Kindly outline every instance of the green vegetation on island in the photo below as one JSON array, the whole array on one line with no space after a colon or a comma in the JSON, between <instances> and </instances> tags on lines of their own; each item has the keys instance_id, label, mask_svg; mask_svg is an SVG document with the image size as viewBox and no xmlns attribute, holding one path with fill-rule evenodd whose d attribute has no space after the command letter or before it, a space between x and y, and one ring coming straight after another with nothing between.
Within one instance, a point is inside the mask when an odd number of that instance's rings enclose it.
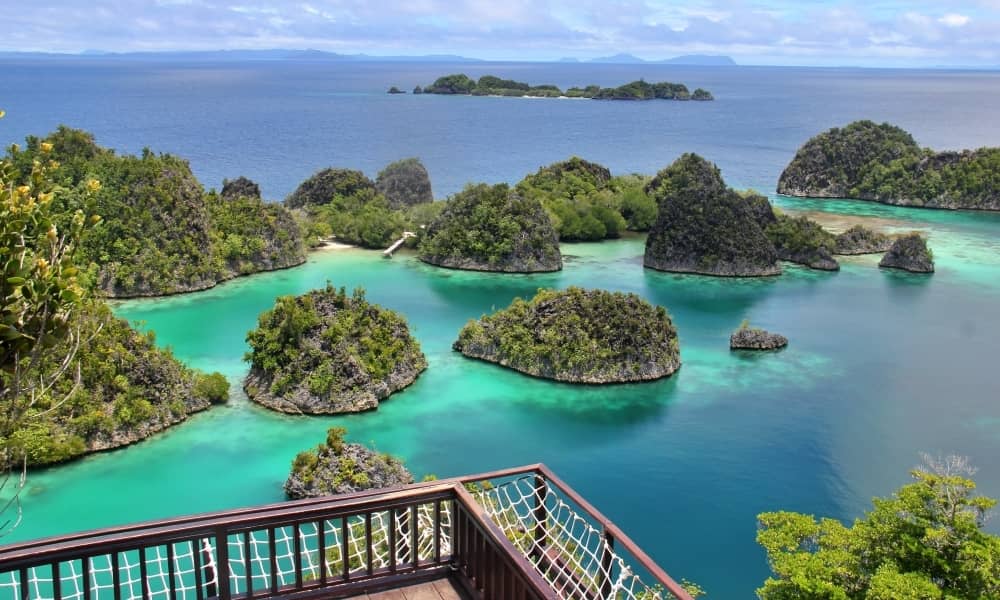
<instances>
[{"instance_id":1,"label":"green vegetation on island","mask_svg":"<svg viewBox=\"0 0 1000 600\"><path fill-rule=\"evenodd\" d=\"M476 81L464 74L453 74L437 78L433 84L423 87L420 92L430 94L491 96L567 97L606 100L651 100L656 99L709 101L714 99L711 93L699 87L692 94L684 84L667 82L651 83L639 80L614 88L603 88L597 85L589 85L585 87L571 87L564 92L559 87L550 84L533 85L509 79L504 79L491 75L484 75Z\"/></svg>"},{"instance_id":2,"label":"green vegetation on island","mask_svg":"<svg viewBox=\"0 0 1000 600\"><path fill-rule=\"evenodd\" d=\"M643 191L648 179L635 175L612 177L607 167L576 157L540 168L536 173L527 176L516 185L515 191L524 197L537 199L546 210L558 232L561 241L591 241L618 237L626 230L646 231L652 226L656 215L656 203Z\"/></svg>"},{"instance_id":3,"label":"green vegetation on island","mask_svg":"<svg viewBox=\"0 0 1000 600\"><path fill-rule=\"evenodd\" d=\"M529 301L518 298L507 308L468 323L461 331L453 347L464 355L492 362L530 375L561 381L598 384L654 380L671 375L680 367L679 345L676 331L665 308L651 304L635 294L571 287L563 291L541 290Z\"/></svg>"},{"instance_id":4,"label":"green vegetation on island","mask_svg":"<svg viewBox=\"0 0 1000 600\"><path fill-rule=\"evenodd\" d=\"M413 477L400 460L388 454L376 452L359 444L346 442L344 437L348 431L340 426L328 429L326 440L314 449L301 452L294 459L289 476L284 485L286 496L291 499L316 497L389 487L413 483Z\"/></svg>"},{"instance_id":5,"label":"green vegetation on island","mask_svg":"<svg viewBox=\"0 0 1000 600\"><path fill-rule=\"evenodd\" d=\"M91 452L123 446L145 438L214 403L226 402L229 385L221 374L204 375L183 366L168 352L154 346L152 334L140 335L113 314L101 300L92 298L93 275L80 268L80 246L101 220L95 215L89 218L85 210L103 185L95 179L86 179L79 190L63 187L54 177L71 177L53 157L55 146L52 142L36 141L37 154L26 171L11 160L25 158L17 151L0 161L0 405L0 452L2 467L37 466L65 461ZM85 162L75 163L71 157L65 168L85 170Z\"/></svg>"},{"instance_id":6,"label":"green vegetation on island","mask_svg":"<svg viewBox=\"0 0 1000 600\"><path fill-rule=\"evenodd\" d=\"M392 163L379 173L378 179L374 182L361 171L335 168L323 169L304 181L284 202L287 207L292 208L309 245L316 246L331 238L339 242L356 245L366 248L385 248L401 237L404 231L420 232L443 208L443 203L433 202L430 181L426 170L418 158L410 158Z\"/></svg>"},{"instance_id":7,"label":"green vegetation on island","mask_svg":"<svg viewBox=\"0 0 1000 600\"><path fill-rule=\"evenodd\" d=\"M254 191L255 186L242 181L228 190L226 202L206 193L184 160L171 155L158 155L146 149L141 156L117 156L113 151L97 146L91 134L62 126L46 138L28 137L25 149L12 148L6 156L24 180L45 146L58 165L52 171L52 179L62 189L61 202L81 204L91 182L100 181L85 204L88 211L102 217L102 223L88 231L80 243L82 265L94 265L98 290L110 297L156 296L205 289L234 276L300 264L306 259L298 230L283 209L262 202L241 201L242 193Z\"/></svg>"},{"instance_id":8,"label":"green vegetation on island","mask_svg":"<svg viewBox=\"0 0 1000 600\"><path fill-rule=\"evenodd\" d=\"M779 334L773 333L759 328L751 327L748 320L744 320L736 331L731 334L730 339L730 350L770 350L782 348L787 346L788 342L787 338Z\"/></svg>"},{"instance_id":9,"label":"green vegetation on island","mask_svg":"<svg viewBox=\"0 0 1000 600\"><path fill-rule=\"evenodd\" d=\"M914 482L905 485L888 498L874 498L872 510L848 527L837 520L792 512L770 512L759 515L758 543L765 549L773 574L756 593L763 600L946 600L999 598L1000 590L1000 537L983 531L990 509L996 505L996 499L975 495L976 483L970 478L974 471L963 458L950 457L939 460L928 460L928 466L912 471Z\"/></svg>"},{"instance_id":10,"label":"green vegetation on island","mask_svg":"<svg viewBox=\"0 0 1000 600\"><path fill-rule=\"evenodd\" d=\"M380 401L411 384L426 367L427 362L403 317L392 311L368 302L360 288L349 296L344 288L336 289L328 283L325 289L312 291L300 296L285 296L277 298L274 308L260 315L257 328L247 333L247 341L251 349L244 358L252 364L243 386L250 399L271 409L294 414L330 414L356 412L375 409Z\"/></svg>"},{"instance_id":11,"label":"green vegetation on island","mask_svg":"<svg viewBox=\"0 0 1000 600\"><path fill-rule=\"evenodd\" d=\"M931 273L935 271L933 254L927 245L925 238L918 233L915 232L898 237L879 263L879 267L899 269L917 273Z\"/></svg>"},{"instance_id":12,"label":"green vegetation on island","mask_svg":"<svg viewBox=\"0 0 1000 600\"><path fill-rule=\"evenodd\" d=\"M778 192L792 196L827 198L854 198L904 206L954 209L1000 210L1000 148L985 148L955 152L936 152L919 146L908 132L887 123L877 124L871 121L858 121L841 128L833 128L808 140L798 151L779 179Z\"/></svg>"},{"instance_id":13,"label":"green vegetation on island","mask_svg":"<svg viewBox=\"0 0 1000 600\"><path fill-rule=\"evenodd\" d=\"M484 271L513 272L519 273L557 271L563 267L556 230L538 199L526 198L513 191L505 184L493 185L479 184L468 186L462 191L450 197L439 215L427 228L418 248L420 259L427 263L450 268Z\"/></svg>"},{"instance_id":14,"label":"green vegetation on island","mask_svg":"<svg viewBox=\"0 0 1000 600\"><path fill-rule=\"evenodd\" d=\"M862 225L856 225L835 237L835 253L843 255L853 255L879 253L886 252L892 245L893 239L887 235L873 230Z\"/></svg>"},{"instance_id":15,"label":"green vegetation on island","mask_svg":"<svg viewBox=\"0 0 1000 600\"><path fill-rule=\"evenodd\" d=\"M833 254L836 248L836 237L822 228L819 224L803 216L794 217L778 213L775 222L766 227L765 233L774 245L780 259L804 265L814 269L832 271L840 270L839 263L834 259Z\"/></svg>"},{"instance_id":16,"label":"green vegetation on island","mask_svg":"<svg viewBox=\"0 0 1000 600\"><path fill-rule=\"evenodd\" d=\"M685 153L671 165L660 171L647 187L647 193L658 202L658 218L647 238L644 259L644 266L664 271L707 274L717 276L764 276L781 274L777 252L761 226L761 209L768 201L755 193L748 197L726 187L718 168L698 155Z\"/></svg>"}]
</instances>

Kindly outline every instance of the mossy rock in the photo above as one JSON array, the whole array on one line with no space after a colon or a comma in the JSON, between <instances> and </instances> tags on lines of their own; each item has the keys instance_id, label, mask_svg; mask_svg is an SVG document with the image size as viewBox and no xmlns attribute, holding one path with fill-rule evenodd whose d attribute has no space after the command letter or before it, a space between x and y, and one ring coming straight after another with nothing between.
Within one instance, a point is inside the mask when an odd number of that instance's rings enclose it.
<instances>
[{"instance_id":1,"label":"mossy rock","mask_svg":"<svg viewBox=\"0 0 1000 600\"><path fill-rule=\"evenodd\" d=\"M528 302L518 298L507 308L468 323L462 330L453 348L467 356L495 363L533 376L569 382L598 384L646 381L669 376L680 367L679 341L672 321L663 307L653 305L634 294L572 287L562 291L542 290Z\"/></svg>"},{"instance_id":2,"label":"mossy rock","mask_svg":"<svg viewBox=\"0 0 1000 600\"><path fill-rule=\"evenodd\" d=\"M375 182L376 190L383 195L391 208L401 208L434 201L429 173L419 158L408 158L388 164L378 175Z\"/></svg>"},{"instance_id":3,"label":"mossy rock","mask_svg":"<svg viewBox=\"0 0 1000 600\"><path fill-rule=\"evenodd\" d=\"M835 237L835 253L843 255L855 255L881 253L888 251L893 243L893 239L889 236L875 231L862 225L856 225Z\"/></svg>"},{"instance_id":4,"label":"mossy rock","mask_svg":"<svg viewBox=\"0 0 1000 600\"><path fill-rule=\"evenodd\" d=\"M778 215L775 222L766 228L765 233L774 245L780 259L806 266L813 269L831 271L839 270L839 264L833 257L833 251L836 245L836 237L825 230L817 223L803 216L795 217Z\"/></svg>"},{"instance_id":5,"label":"mossy rock","mask_svg":"<svg viewBox=\"0 0 1000 600\"><path fill-rule=\"evenodd\" d=\"M247 177L241 176L233 180L224 179L220 195L223 199L233 199L243 197L261 199L261 192L258 184Z\"/></svg>"},{"instance_id":6,"label":"mossy rock","mask_svg":"<svg viewBox=\"0 0 1000 600\"><path fill-rule=\"evenodd\" d=\"M337 196L347 197L354 196L363 191L376 192L375 184L362 171L338 168L328 168L317 172L299 185L294 192L287 197L284 202L288 208L299 208L329 204Z\"/></svg>"},{"instance_id":7,"label":"mossy rock","mask_svg":"<svg viewBox=\"0 0 1000 600\"><path fill-rule=\"evenodd\" d=\"M556 232L546 212L538 200L523 197L511 191L506 184L493 185L479 184L468 186L462 191L449 198L444 209L428 227L419 245L419 259L427 263L450 268L470 270L521 273L558 271L563 267Z\"/></svg>"},{"instance_id":8,"label":"mossy rock","mask_svg":"<svg viewBox=\"0 0 1000 600\"><path fill-rule=\"evenodd\" d=\"M744 324L730 335L730 350L773 350L785 347L788 343L788 339L782 335L774 333L758 328L750 327L745 321Z\"/></svg>"},{"instance_id":9,"label":"mossy rock","mask_svg":"<svg viewBox=\"0 0 1000 600\"><path fill-rule=\"evenodd\" d=\"M935 269L933 255L924 238L918 233L914 232L900 237L895 241L879 263L879 267L898 269L916 273L933 273Z\"/></svg>"},{"instance_id":10,"label":"mossy rock","mask_svg":"<svg viewBox=\"0 0 1000 600\"><path fill-rule=\"evenodd\" d=\"M291 471L283 487L288 499L296 499L318 497L391 487L413 483L413 477L400 460L387 454L377 452L356 443L346 443L343 438L346 433L346 429L335 427L328 430L326 442L311 450L299 453L293 462Z\"/></svg>"},{"instance_id":11,"label":"mossy rock","mask_svg":"<svg viewBox=\"0 0 1000 600\"><path fill-rule=\"evenodd\" d=\"M781 273L777 252L760 225L761 215L760 198L748 197L726 187L717 166L694 154L685 154L667 168L660 171L647 187L647 191L658 203L658 218L647 238L644 259L644 266L663 271L739 277L776 275Z\"/></svg>"},{"instance_id":12,"label":"mossy rock","mask_svg":"<svg viewBox=\"0 0 1000 600\"><path fill-rule=\"evenodd\" d=\"M312 291L301 296L285 296L277 299L274 308L261 314L257 328L248 333L247 338L251 351L245 356L252 366L243 386L250 399L271 409L291 414L330 414L358 412L377 408L380 401L413 383L428 364L418 344L411 335L405 319L393 311L368 303L361 289L348 296L344 288L336 289L328 284L325 289Z\"/></svg>"}]
</instances>

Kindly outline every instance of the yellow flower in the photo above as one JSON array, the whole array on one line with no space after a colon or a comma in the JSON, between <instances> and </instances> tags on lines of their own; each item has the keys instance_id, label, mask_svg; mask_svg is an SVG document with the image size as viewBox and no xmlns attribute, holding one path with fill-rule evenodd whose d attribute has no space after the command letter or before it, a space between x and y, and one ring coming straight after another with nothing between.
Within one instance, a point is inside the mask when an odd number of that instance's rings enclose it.
<instances>
[{"instance_id":1,"label":"yellow flower","mask_svg":"<svg viewBox=\"0 0 1000 600\"><path fill-rule=\"evenodd\" d=\"M17 193L23 196L24 195L28 195L31 191L29 186L25 185L21 185L16 188Z\"/></svg>"},{"instance_id":2,"label":"yellow flower","mask_svg":"<svg viewBox=\"0 0 1000 600\"><path fill-rule=\"evenodd\" d=\"M58 237L56 226L52 225L47 232L46 236L49 241L54 243Z\"/></svg>"},{"instance_id":3,"label":"yellow flower","mask_svg":"<svg viewBox=\"0 0 1000 600\"><path fill-rule=\"evenodd\" d=\"M42 142L40 146L42 151L42 152L47 153L51 152L53 148L53 144L52 144L48 142Z\"/></svg>"},{"instance_id":4,"label":"yellow flower","mask_svg":"<svg viewBox=\"0 0 1000 600\"><path fill-rule=\"evenodd\" d=\"M88 180L86 185L88 190L91 192L98 192L101 188L101 182L95 179Z\"/></svg>"},{"instance_id":5,"label":"yellow flower","mask_svg":"<svg viewBox=\"0 0 1000 600\"><path fill-rule=\"evenodd\" d=\"M41 273L45 273L48 270L49 264L47 260L43 258L36 259L36 267Z\"/></svg>"}]
</instances>

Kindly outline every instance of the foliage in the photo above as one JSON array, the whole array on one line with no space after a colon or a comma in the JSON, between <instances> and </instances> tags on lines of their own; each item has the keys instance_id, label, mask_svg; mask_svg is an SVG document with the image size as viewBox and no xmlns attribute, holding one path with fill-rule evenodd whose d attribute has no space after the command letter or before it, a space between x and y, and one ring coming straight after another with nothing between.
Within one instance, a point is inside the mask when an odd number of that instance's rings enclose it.
<instances>
[{"instance_id":1,"label":"foliage","mask_svg":"<svg viewBox=\"0 0 1000 600\"><path fill-rule=\"evenodd\" d=\"M833 128L812 138L801 147L780 178L778 192L796 195L812 195L826 197L852 197L894 204L949 208L1000 209L1000 148L984 148L972 151L934 153L931 149L921 149L908 132L887 123L877 124L871 121L857 121L843 128Z\"/></svg>"},{"instance_id":2,"label":"foliage","mask_svg":"<svg viewBox=\"0 0 1000 600\"><path fill-rule=\"evenodd\" d=\"M406 224L402 211L392 209L384 197L373 190L366 189L349 196L335 196L332 201L325 205L311 207L307 212L312 234L317 236L326 231L335 236L339 242L358 245L367 248L386 248L403 234Z\"/></svg>"},{"instance_id":3,"label":"foliage","mask_svg":"<svg viewBox=\"0 0 1000 600\"><path fill-rule=\"evenodd\" d=\"M423 88L422 93L458 95L473 95L555 97L566 96L580 98L635 100L668 99L673 100L713 100L712 94L700 88L692 95L684 84L664 82L650 84L641 79L616 88L602 88L597 85L590 85L583 88L571 87L564 93L559 87L549 84L531 86L527 83L501 78L491 75L483 75L477 82L464 74L454 74L438 78L433 84Z\"/></svg>"},{"instance_id":4,"label":"foliage","mask_svg":"<svg viewBox=\"0 0 1000 600\"><path fill-rule=\"evenodd\" d=\"M289 478L285 485L286 494L292 497L309 497L350 492L412 482L412 476L399 459L388 454L376 452L357 444L349 444L344 441L348 430L342 427L333 427L328 430L325 443L319 444L313 449L300 452L293 461Z\"/></svg>"},{"instance_id":5,"label":"foliage","mask_svg":"<svg viewBox=\"0 0 1000 600\"><path fill-rule=\"evenodd\" d=\"M284 396L299 388L306 388L312 396L327 398L387 379L398 371L413 368L424 369L426 362L415 339L410 334L405 319L393 311L368 303L362 289L357 289L349 296L343 287L338 290L327 284L326 289L312 291L300 296L284 296L277 299L274 307L260 315L257 328L246 334L251 350L245 356L253 370L264 376L270 383L269 393L274 396Z\"/></svg>"},{"instance_id":6,"label":"foliage","mask_svg":"<svg viewBox=\"0 0 1000 600\"><path fill-rule=\"evenodd\" d=\"M383 195L391 208L399 208L417 204L430 202L434 200L431 187L431 182L427 170L418 158L408 158L388 164L377 176L375 186L378 192Z\"/></svg>"},{"instance_id":7,"label":"foliage","mask_svg":"<svg viewBox=\"0 0 1000 600\"><path fill-rule=\"evenodd\" d=\"M621 213L622 199L613 187L610 172L603 166L573 156L568 160L543 167L536 173L526 177L516 185L516 192L526 197L537 199L545 208L558 231L561 241L589 241L619 237L628 225Z\"/></svg>"},{"instance_id":8,"label":"foliage","mask_svg":"<svg viewBox=\"0 0 1000 600\"><path fill-rule=\"evenodd\" d=\"M641 380L670 375L679 365L679 347L675 329L665 309L648 303L637 295L571 287L563 291L541 290L529 302L518 298L507 308L469 323L462 329L453 348L468 355L493 361L529 374L567 381L584 381L594 383Z\"/></svg>"},{"instance_id":9,"label":"foliage","mask_svg":"<svg viewBox=\"0 0 1000 600\"><path fill-rule=\"evenodd\" d=\"M772 512L759 515L760 529L757 538L766 551L774 575L758 591L759 597L766 600L816 599L821 598L850 600L1000 598L1000 538L982 531L988 511L997 500L974 495L975 484L971 477L974 473L964 458L949 457L943 460L929 460L927 466L912 471L914 482L903 486L889 498L875 498L873 509L848 527L833 519L821 519L793 512Z\"/></svg>"},{"instance_id":10,"label":"foliage","mask_svg":"<svg viewBox=\"0 0 1000 600\"><path fill-rule=\"evenodd\" d=\"M817 268L832 268L837 264L832 255L836 248L836 237L824 229L817 223L804 216L792 217L785 215L778 215L775 221L766 227L765 233L774 245L780 258L786 260Z\"/></svg>"},{"instance_id":11,"label":"foliage","mask_svg":"<svg viewBox=\"0 0 1000 600\"><path fill-rule=\"evenodd\" d=\"M532 270L555 270L561 267L561 259L554 227L539 202L512 192L506 184L494 185L479 184L468 186L462 191L450 197L440 215L428 227L419 247L420 258L427 262L460 268L525 271Z\"/></svg>"},{"instance_id":12,"label":"foliage","mask_svg":"<svg viewBox=\"0 0 1000 600\"><path fill-rule=\"evenodd\" d=\"M33 163L47 147L59 165L53 171L52 177L65 191L60 200L63 206L81 206L103 218L103 223L87 232L81 241L81 264L95 264L96 284L103 293L119 297L168 294L205 288L235 274L260 270L260 266L247 261L232 271L219 256L242 254L244 259L281 262L283 258L258 253L251 248L296 246L298 233L288 218L278 220L276 229L268 219L276 214L263 203L243 203L242 216L249 218L246 224L231 216L222 227L215 227L211 218L225 212L211 211L202 186L194 177L187 162L171 155L157 155L146 149L141 156L120 156L96 145L90 133L61 127L44 139L29 137L24 151L10 150L7 158L16 167L19 179L25 180ZM227 195L241 191L260 194L254 183L242 178L226 184ZM250 215L245 209L252 205L265 214ZM226 239L229 232L241 235L242 239ZM93 181L101 181L100 187L89 189ZM261 221L268 221L269 227L260 227ZM216 247L225 241L229 248ZM265 237L247 239L258 234Z\"/></svg>"},{"instance_id":13,"label":"foliage","mask_svg":"<svg viewBox=\"0 0 1000 600\"><path fill-rule=\"evenodd\" d=\"M301 232L290 211L281 205L265 202L258 197L243 195L217 195L213 192L206 195L205 200L211 224L210 237L215 270L219 279L256 272L265 268L270 269L286 267L302 263L305 259L305 251Z\"/></svg>"},{"instance_id":14,"label":"foliage","mask_svg":"<svg viewBox=\"0 0 1000 600\"><path fill-rule=\"evenodd\" d=\"M773 275L780 272L774 247L761 228L758 201L727 188L716 166L696 154L684 154L668 167L660 171L647 186L647 193L658 202L658 218L647 239L644 265L668 271L693 272L729 276Z\"/></svg>"},{"instance_id":15,"label":"foliage","mask_svg":"<svg viewBox=\"0 0 1000 600\"><path fill-rule=\"evenodd\" d=\"M203 375L184 366L168 351L156 347L153 335L136 333L124 320L115 318L108 307L100 300L86 300L74 316L71 325L87 343L76 353L73 377L61 377L35 404L21 425L0 440L5 449L26 453L28 465L42 465L65 461L92 451L116 447L140 440L152 433L184 419L191 413L228 399L228 384L222 374ZM69 342L63 342L55 348L57 352L39 364L33 373L42 374L54 371Z\"/></svg>"},{"instance_id":16,"label":"foliage","mask_svg":"<svg viewBox=\"0 0 1000 600\"><path fill-rule=\"evenodd\" d=\"M350 197L365 191L375 192L375 184L360 171L347 169L327 168L316 173L300 184L294 192L285 199L284 203L289 208L299 208L311 206L320 206L330 203L337 197Z\"/></svg>"}]
</instances>

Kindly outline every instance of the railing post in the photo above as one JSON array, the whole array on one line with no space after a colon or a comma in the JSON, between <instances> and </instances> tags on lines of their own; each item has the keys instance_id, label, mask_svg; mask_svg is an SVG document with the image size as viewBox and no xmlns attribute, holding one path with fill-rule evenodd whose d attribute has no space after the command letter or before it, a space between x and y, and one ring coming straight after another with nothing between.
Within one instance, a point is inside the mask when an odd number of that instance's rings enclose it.
<instances>
[{"instance_id":1,"label":"railing post","mask_svg":"<svg viewBox=\"0 0 1000 600\"><path fill-rule=\"evenodd\" d=\"M614 543L613 535L608 531L606 527L602 527L601 544L601 560L600 575L599 579L600 583L600 598L607 599L611 597L612 587L611 572Z\"/></svg>"},{"instance_id":2,"label":"railing post","mask_svg":"<svg viewBox=\"0 0 1000 600\"><path fill-rule=\"evenodd\" d=\"M535 499L534 515L535 523L534 537L535 543L532 549L532 554L536 555L536 558L540 558L546 543L547 509L545 505L545 500L547 493L547 483L544 477L540 474L536 474L534 482L535 487L534 491Z\"/></svg>"},{"instance_id":3,"label":"railing post","mask_svg":"<svg viewBox=\"0 0 1000 600\"><path fill-rule=\"evenodd\" d=\"M218 567L213 559L211 552L211 546L208 538L200 538L202 544L200 550L205 572L205 580L206 596L210 598L218 597L218 590L219 572Z\"/></svg>"},{"instance_id":4,"label":"railing post","mask_svg":"<svg viewBox=\"0 0 1000 600\"><path fill-rule=\"evenodd\" d=\"M216 546L215 579L217 583L217 594L220 600L230 600L229 564L228 549L228 535L225 527L218 527L215 532ZM247 565L250 566L250 561L247 559Z\"/></svg>"}]
</instances>

